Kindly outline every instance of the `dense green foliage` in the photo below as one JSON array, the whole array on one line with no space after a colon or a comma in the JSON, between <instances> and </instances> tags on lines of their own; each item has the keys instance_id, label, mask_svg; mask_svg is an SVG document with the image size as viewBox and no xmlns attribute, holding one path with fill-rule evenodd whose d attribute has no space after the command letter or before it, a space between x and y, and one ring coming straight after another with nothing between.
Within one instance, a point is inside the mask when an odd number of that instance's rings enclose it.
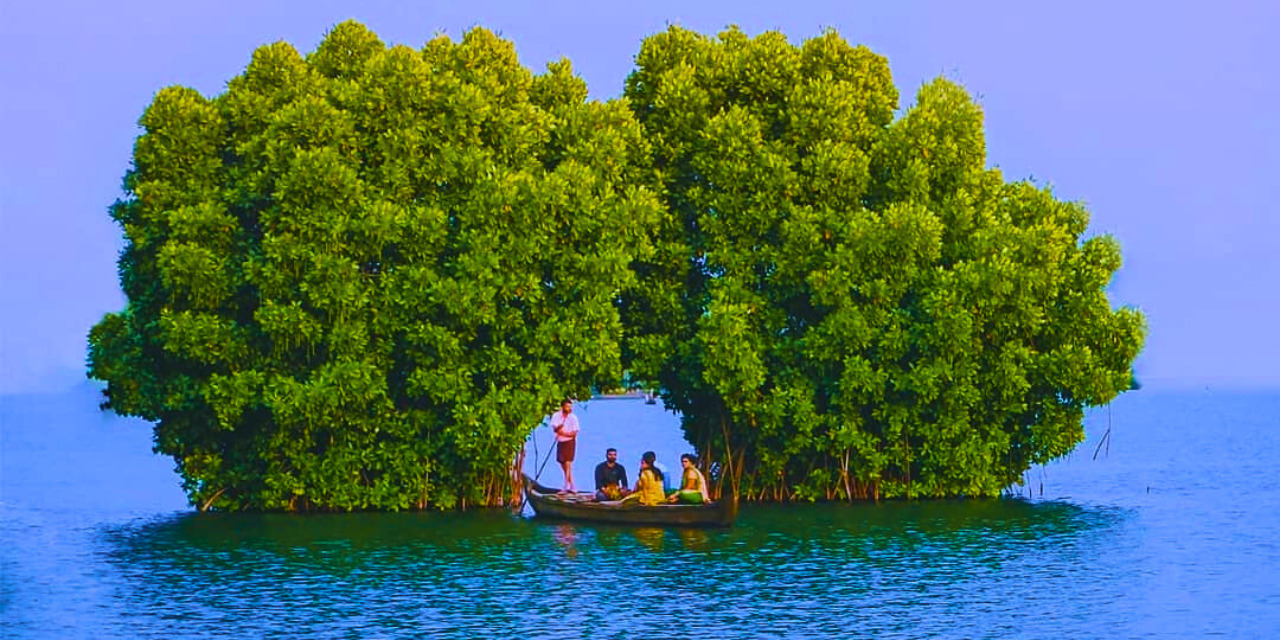
<instances>
[{"instance_id":1,"label":"dense green foliage","mask_svg":"<svg viewBox=\"0 0 1280 640\"><path fill-rule=\"evenodd\" d=\"M174 458L193 504L222 509L397 509L496 503L507 489L512 456L559 399L618 384L624 364L633 377L659 389L714 472L750 498L795 499L996 494L1034 465L1065 455L1083 439L1082 412L1128 388L1145 325L1137 310L1111 308L1104 290L1121 261L1111 237L1084 238L1088 213L1027 182L1007 182L986 164L981 110L960 87L941 79L921 87L913 107L897 118L898 95L884 59L829 32L795 47L777 32L750 38L734 28L713 39L675 27L644 40L622 102L588 103L585 84L561 61L537 77L519 65L511 44L477 28L457 43L438 37L420 51L384 45L357 23L343 23L306 59L285 43L261 47L244 73L212 100L184 87L163 89L144 115L124 198L111 209L127 236L119 267L128 307L105 317L90 333L89 375L106 381L109 407L156 422L156 449Z\"/></svg>"},{"instance_id":2,"label":"dense green foliage","mask_svg":"<svg viewBox=\"0 0 1280 640\"><path fill-rule=\"evenodd\" d=\"M358 23L343 23L306 59L285 43L263 46L224 93L210 100L187 88L164 88L144 114L124 198L111 209L127 238L118 268L128 308L105 317L90 333L89 375L107 381L108 404L118 412L155 421L155 449L173 457L193 504L222 509L398 509L498 501L514 454L559 400L620 379L620 323L614 300L635 281L629 264L649 252L649 229L662 213L659 199L639 185L648 145L626 104L586 102L586 85L561 61L536 77L518 63L512 45L477 27L456 44L440 36L420 50L386 46Z\"/></svg>"},{"instance_id":3,"label":"dense green foliage","mask_svg":"<svg viewBox=\"0 0 1280 640\"><path fill-rule=\"evenodd\" d=\"M675 27L645 40L625 92L651 141L671 215L655 243L656 254L638 265L646 289L624 301L631 372L663 389L666 404L681 413L686 437L750 498L801 499L872 496L993 496L1033 465L1064 455L1083 439L1082 408L1108 402L1130 385L1132 364L1144 337L1144 319L1133 309L1112 310L1103 290L1121 263L1117 243L1109 237L1080 238L1088 223L1084 209L1025 182L1006 183L998 171L987 169L981 110L960 87L941 79L920 88L914 107L895 120L898 98L886 61L863 47L851 47L832 31L794 47L776 32L750 38L734 28L713 39Z\"/></svg>"}]
</instances>

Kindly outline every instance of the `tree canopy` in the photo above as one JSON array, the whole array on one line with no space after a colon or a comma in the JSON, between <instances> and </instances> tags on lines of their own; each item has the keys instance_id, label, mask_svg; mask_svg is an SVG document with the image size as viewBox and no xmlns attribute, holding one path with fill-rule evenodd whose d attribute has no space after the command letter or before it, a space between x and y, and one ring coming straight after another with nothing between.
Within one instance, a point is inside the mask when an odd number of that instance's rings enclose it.
<instances>
[{"instance_id":1,"label":"tree canopy","mask_svg":"<svg viewBox=\"0 0 1280 640\"><path fill-rule=\"evenodd\" d=\"M685 434L748 498L803 499L866 496L996 495L1032 465L1064 455L1083 439L1082 408L1108 402L1131 384L1131 364L1142 343L1145 321L1135 309L1111 310L1104 289L1121 262L1117 243L1106 235L1082 241L1089 217L1083 207L1026 182L1005 182L998 170L987 169L982 112L962 88L942 78L922 86L911 109L895 120L899 99L885 59L828 31L795 47L776 31L750 38L734 27L714 39L674 26L645 40L624 91L649 138L670 216L658 232L655 255L637 265L647 287L625 303L629 365L638 376L662 388L667 405L681 413Z\"/></svg>"},{"instance_id":2,"label":"tree canopy","mask_svg":"<svg viewBox=\"0 0 1280 640\"><path fill-rule=\"evenodd\" d=\"M479 27L456 43L438 36L419 50L386 46L362 25L341 23L305 58L284 42L260 47L245 71L212 100L181 86L161 90L143 116L124 197L110 211L127 236L118 267L128 307L105 317L90 333L89 375L107 381L108 406L155 422L155 449L174 458L192 503L220 509L400 509L496 502L514 453L559 400L620 379L620 319L614 300L636 282L630 263L649 254L650 229L663 210L638 173L647 163L648 143L625 103L587 101L586 85L563 59L536 76L519 64L512 44Z\"/></svg>"},{"instance_id":3,"label":"tree canopy","mask_svg":"<svg viewBox=\"0 0 1280 640\"><path fill-rule=\"evenodd\" d=\"M123 198L110 209L126 236L118 272L128 303L89 332L89 375L107 382L107 407L155 422L155 449L173 457L192 503L216 509L400 509L498 503L507 489L512 457L557 401L618 384L624 372L660 391L716 477L753 500L996 495L1034 465L1067 454L1083 439L1082 412L1129 388L1146 327L1139 311L1112 308L1104 290L1120 265L1119 245L1108 235L1086 238L1087 210L1027 181L1009 181L987 165L982 111L963 88L942 78L922 86L904 113L886 59L829 31L795 46L776 31L750 37L733 27L713 38L674 26L643 41L621 101L588 101L586 85L563 59L535 75L519 64L512 44L479 27L456 42L438 36L419 50L385 45L360 24L341 23L306 57L283 42L261 47L225 92L210 99L182 86L162 89L145 112Z\"/></svg>"}]
</instances>

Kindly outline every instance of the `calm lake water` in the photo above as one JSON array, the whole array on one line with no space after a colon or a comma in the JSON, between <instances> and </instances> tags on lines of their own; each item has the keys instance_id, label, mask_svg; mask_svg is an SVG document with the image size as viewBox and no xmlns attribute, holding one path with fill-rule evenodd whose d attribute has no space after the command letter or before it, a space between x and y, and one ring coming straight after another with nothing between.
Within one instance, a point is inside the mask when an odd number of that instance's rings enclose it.
<instances>
[{"instance_id":1,"label":"calm lake water","mask_svg":"<svg viewBox=\"0 0 1280 640\"><path fill-rule=\"evenodd\" d=\"M0 397L0 638L153 638L666 637L1280 638L1280 485L1275 468L1280 447L1280 394L1136 392L1088 416L1088 441L1069 459L1032 473L1020 499L840 505L744 507L737 526L727 530L671 530L551 523L498 510L459 514L199 515L188 509L169 460L151 454L149 425L100 413L90 387L58 396ZM674 417L639 401L596 400L581 408L578 483L585 485L605 446L616 446L631 472L643 448L652 448L670 464L685 449ZM542 458L551 434L543 427L533 437ZM1094 460L1093 453L1110 422L1111 439ZM559 482L552 462L541 477Z\"/></svg>"}]
</instances>

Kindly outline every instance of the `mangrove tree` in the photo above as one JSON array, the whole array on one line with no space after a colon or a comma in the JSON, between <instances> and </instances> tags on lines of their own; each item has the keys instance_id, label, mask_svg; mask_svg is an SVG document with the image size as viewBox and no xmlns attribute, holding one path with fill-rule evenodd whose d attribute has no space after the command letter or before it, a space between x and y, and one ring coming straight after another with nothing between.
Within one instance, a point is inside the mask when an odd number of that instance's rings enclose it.
<instances>
[{"instance_id":1,"label":"mangrove tree","mask_svg":"<svg viewBox=\"0 0 1280 640\"><path fill-rule=\"evenodd\" d=\"M686 436L712 464L714 472L752 499L824 499L889 496L988 496L1017 481L1028 467L1064 455L1083 439L1083 408L1108 402L1130 385L1132 363L1142 344L1145 320L1135 309L1112 309L1104 290L1120 263L1118 244L1106 235L1085 239L1087 210L1027 181L1007 181L987 165L981 110L963 88L942 78L921 87L911 108L898 115L898 97L886 59L829 31L797 46L775 31L749 37L734 27L713 38L673 26L644 40L624 92L649 139L669 213L655 236L654 253L636 264L646 287L623 300L628 366L634 374L662 390L666 405L680 414Z\"/></svg>"},{"instance_id":2,"label":"mangrove tree","mask_svg":"<svg viewBox=\"0 0 1280 640\"><path fill-rule=\"evenodd\" d=\"M95 325L89 336L89 374L106 382L107 407L154 422L155 449L174 458L190 501L202 508L279 510L444 508L501 501L513 455L559 400L620 379L621 325L614 298L635 284L631 262L649 255L649 228L664 211L636 171L647 164L647 142L626 104L588 101L586 85L563 60L536 76L519 64L512 44L479 27L456 42L437 36L420 50L385 45L363 26L350 21L334 28L314 52L304 57L284 42L258 48L246 70L213 99L181 86L163 89L145 111L122 198L110 210L127 237L118 272L128 305Z\"/></svg>"}]
</instances>

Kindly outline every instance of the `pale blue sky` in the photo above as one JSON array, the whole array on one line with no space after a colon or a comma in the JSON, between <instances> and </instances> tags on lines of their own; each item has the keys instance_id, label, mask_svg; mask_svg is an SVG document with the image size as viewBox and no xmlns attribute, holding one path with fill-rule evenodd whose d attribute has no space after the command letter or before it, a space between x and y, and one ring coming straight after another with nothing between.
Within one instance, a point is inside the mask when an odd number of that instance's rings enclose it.
<instances>
[{"instance_id":1,"label":"pale blue sky","mask_svg":"<svg viewBox=\"0 0 1280 640\"><path fill-rule=\"evenodd\" d=\"M905 108L922 82L941 74L964 83L985 108L989 163L1011 179L1030 177L1053 186L1060 197L1086 202L1093 215L1090 233L1113 232L1122 244L1125 263L1110 292L1114 303L1136 305L1148 315L1150 335L1136 370L1147 387L1280 388L1280 343L1275 327L1280 317L1280 221L1276 217L1280 168L1280 38L1280 2L1208 2L1170 9L1172 3L888 2L629 2L235 2L4 2L0 8L0 393L56 392L82 381L86 331L105 313L123 307L114 267L121 234L106 213L129 163L137 119L160 87L180 83L212 96L245 67L255 46L283 39L310 52L331 26L350 17L362 21L389 43L419 46L439 31L456 37L470 26L484 25L515 41L524 64L539 71L549 60L568 56L597 99L618 96L642 37L674 23L711 34L734 22L751 34L777 28L797 43L828 26L888 57Z\"/></svg>"}]
</instances>

